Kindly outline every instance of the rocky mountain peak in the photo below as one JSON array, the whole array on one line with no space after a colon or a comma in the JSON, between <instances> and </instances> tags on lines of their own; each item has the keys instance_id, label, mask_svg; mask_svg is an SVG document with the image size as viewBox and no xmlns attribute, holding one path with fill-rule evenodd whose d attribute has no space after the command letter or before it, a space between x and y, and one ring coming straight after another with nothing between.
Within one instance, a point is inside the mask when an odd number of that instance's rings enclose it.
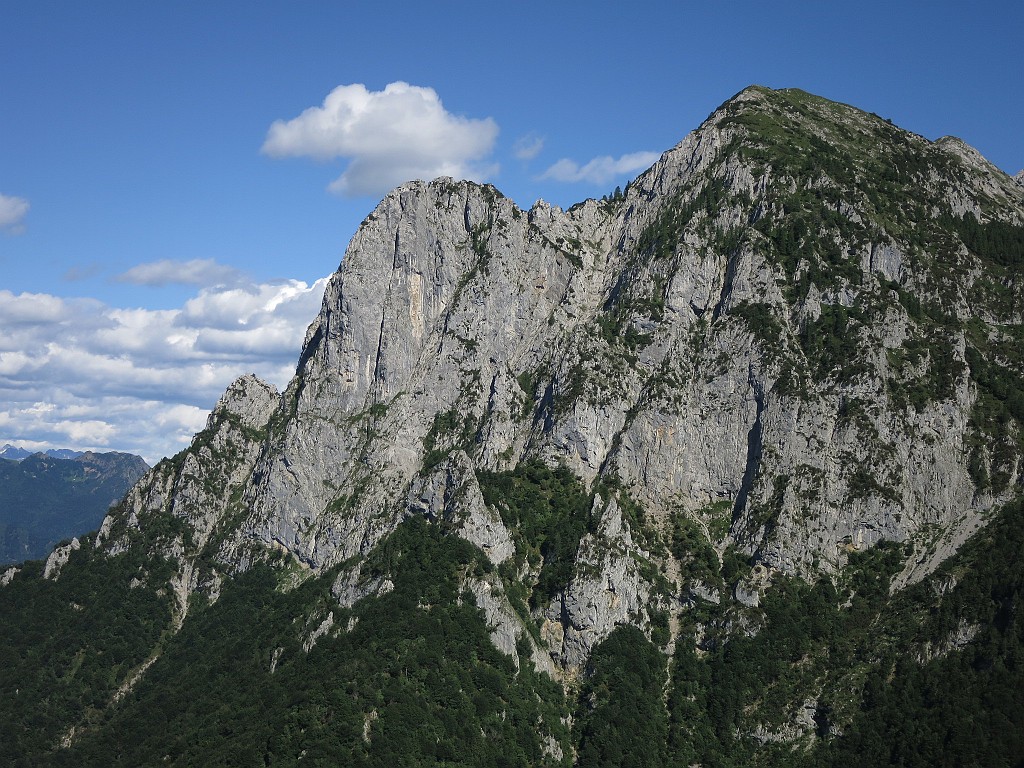
<instances>
[{"instance_id":1,"label":"rocky mountain peak","mask_svg":"<svg viewBox=\"0 0 1024 768\"><path fill-rule=\"evenodd\" d=\"M389 193L360 226L325 294L322 311L309 328L295 378L282 397L251 376L234 383L210 418L229 412L270 441L248 452L255 458L243 502L253 510L229 548L243 564L263 547L280 547L316 570L367 552L408 514L414 489L458 450L480 471L508 471L529 458L566 466L588 485L612 479L648 511L657 531L680 513L707 527L717 548L739 546L772 567L791 572L833 571L852 551L886 539L909 541L924 527L946 520L953 547L995 497L972 481L961 440L975 394L964 368L973 340L939 329L920 307L932 301L943 316L960 323L995 300L976 283L977 255L939 235L941 217L987 217L995 204L1012 222L1024 211L1020 190L957 139L929 142L870 114L793 89L774 91L755 85L733 97L629 186L620 199L590 200L564 211L540 201L526 213L491 186L445 178L406 184ZM943 467L947 482L938 488L915 473L921 464ZM925 338L941 344L949 357L915 357ZM809 536L804 518L809 503L820 526ZM924 429L938 440L905 440ZM928 390L913 389L924 375Z\"/></svg>"},{"instance_id":2,"label":"rocky mountain peak","mask_svg":"<svg viewBox=\"0 0 1024 768\"><path fill-rule=\"evenodd\" d=\"M225 416L237 417L245 426L255 429L264 427L279 404L280 395L276 388L262 380L254 374L246 374L232 382L218 401L208 419L207 428L212 427L217 420Z\"/></svg>"}]
</instances>

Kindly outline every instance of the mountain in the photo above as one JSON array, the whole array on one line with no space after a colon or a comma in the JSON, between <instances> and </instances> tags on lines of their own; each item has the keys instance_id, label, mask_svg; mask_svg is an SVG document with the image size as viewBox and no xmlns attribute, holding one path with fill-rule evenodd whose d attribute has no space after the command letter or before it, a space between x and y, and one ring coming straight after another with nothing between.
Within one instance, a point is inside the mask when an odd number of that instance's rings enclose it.
<instances>
[{"instance_id":1,"label":"mountain","mask_svg":"<svg viewBox=\"0 0 1024 768\"><path fill-rule=\"evenodd\" d=\"M0 450L0 459L19 461L32 455L32 452L10 444L5 444ZM49 449L41 453L55 458L68 459L73 459L81 456L83 452L66 449Z\"/></svg>"},{"instance_id":2,"label":"mountain","mask_svg":"<svg viewBox=\"0 0 1024 768\"><path fill-rule=\"evenodd\" d=\"M82 456L84 452L72 450L73 449L49 449L43 453L46 455L56 458L67 459L74 459Z\"/></svg>"},{"instance_id":3,"label":"mountain","mask_svg":"<svg viewBox=\"0 0 1024 768\"><path fill-rule=\"evenodd\" d=\"M0 448L0 458L15 461L19 461L31 455L31 452L21 448L6 443L1 450Z\"/></svg>"},{"instance_id":4,"label":"mountain","mask_svg":"<svg viewBox=\"0 0 1024 768\"><path fill-rule=\"evenodd\" d=\"M957 138L926 140L873 115L799 91L750 87L731 99L624 190L562 210L541 202L524 212L493 187L446 179L402 185L381 202L356 233L307 333L294 378L283 393L249 375L233 382L187 450L153 468L104 520L95 537L3 574L0 719L11 754L32 764L633 765L1013 764L1024 751L1024 681L1020 672L1024 528L1022 496L1024 189Z\"/></svg>"},{"instance_id":5,"label":"mountain","mask_svg":"<svg viewBox=\"0 0 1024 768\"><path fill-rule=\"evenodd\" d=\"M123 453L98 453L61 450L30 454L19 459L0 459L0 565L45 557L59 541L97 529L108 510L150 469L141 457Z\"/></svg>"}]
</instances>

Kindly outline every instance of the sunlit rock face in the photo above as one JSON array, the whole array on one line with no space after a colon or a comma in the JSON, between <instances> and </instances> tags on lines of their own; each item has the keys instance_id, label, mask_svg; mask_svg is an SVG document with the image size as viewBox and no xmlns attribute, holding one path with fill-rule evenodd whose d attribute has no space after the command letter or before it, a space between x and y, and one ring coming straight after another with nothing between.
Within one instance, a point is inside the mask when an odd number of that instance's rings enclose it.
<instances>
[{"instance_id":1,"label":"sunlit rock face","mask_svg":"<svg viewBox=\"0 0 1024 768\"><path fill-rule=\"evenodd\" d=\"M482 496L479 473L507 473L529 461L568 468L593 495L592 523L579 544L567 583L532 610L548 654L560 668L579 668L617 623L634 623L649 632L654 611L671 611L709 586L689 579L668 542L684 521L717 555L738 551L769 573L832 577L853 553L886 541L904 542L910 554L901 584L924 577L981 525L988 510L1017 491L1022 477L1014 423L1005 431L977 415L988 366L1003 366L1022 312L1018 278L1000 276L972 237L971 222L1024 223L1024 189L957 139L929 142L863 112L799 92L754 88L731 99L620 194L563 210L540 201L524 212L493 187L444 178L402 185L382 200L356 233L308 331L293 380L282 395L250 376L232 385L189 450L155 468L104 526L98 543L114 552L131 545L131 531L166 513L182 523L166 545L182 565L181 594L204 591L212 598L222 577L282 552L311 574L360 560L410 515L423 515L478 546L497 569L491 581L471 585L497 623L500 648L516 647L515 613L500 596L504 579L533 583L540 570L513 524ZM746 585L743 603L757 605L757 587Z\"/></svg>"}]
</instances>

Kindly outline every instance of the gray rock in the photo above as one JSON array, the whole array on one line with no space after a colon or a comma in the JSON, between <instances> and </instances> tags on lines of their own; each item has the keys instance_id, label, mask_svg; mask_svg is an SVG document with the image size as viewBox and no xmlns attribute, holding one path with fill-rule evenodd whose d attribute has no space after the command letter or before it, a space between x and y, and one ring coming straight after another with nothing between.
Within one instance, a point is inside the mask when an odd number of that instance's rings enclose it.
<instances>
[{"instance_id":1,"label":"gray rock","mask_svg":"<svg viewBox=\"0 0 1024 768\"><path fill-rule=\"evenodd\" d=\"M323 620L319 623L315 629L311 631L302 644L303 651L307 653L315 646L318 640L329 632L334 624L334 614L329 612Z\"/></svg>"},{"instance_id":2,"label":"gray rock","mask_svg":"<svg viewBox=\"0 0 1024 768\"><path fill-rule=\"evenodd\" d=\"M751 588L750 584L740 581L734 587L734 598L739 602L749 607L758 607L760 604L760 592L755 588Z\"/></svg>"},{"instance_id":3,"label":"gray rock","mask_svg":"<svg viewBox=\"0 0 1024 768\"><path fill-rule=\"evenodd\" d=\"M497 513L486 506L475 474L473 462L463 450L455 452L426 477L414 478L408 496L408 507L411 511L435 518L441 518L457 526L456 530L458 534L481 549L495 565L499 565L515 553L515 547L510 533Z\"/></svg>"},{"instance_id":4,"label":"gray rock","mask_svg":"<svg viewBox=\"0 0 1024 768\"><path fill-rule=\"evenodd\" d=\"M68 561L73 551L80 549L81 543L77 537L71 540L68 544L59 546L54 549L48 557L44 565L43 578L49 580L55 580L59 577L61 569Z\"/></svg>"},{"instance_id":5,"label":"gray rock","mask_svg":"<svg viewBox=\"0 0 1024 768\"><path fill-rule=\"evenodd\" d=\"M506 471L528 458L567 466L586 483L614 479L645 512L648 533L667 534L680 514L701 522L719 553L734 544L769 570L814 578L836 574L852 552L886 541L903 542L914 552L896 587L923 578L980 526L989 510L1009 497L977 488L968 470L971 412L979 392L965 371L953 377L949 391L913 406L893 394L928 376L930 359L903 354L927 322L902 306L901 290L929 299L929 280L912 245L852 196L838 208L848 222L872 222L871 236L855 242L831 238L845 266L841 279L815 282L806 253L785 273L755 222L782 214L766 193L769 184L797 185L732 150L749 136L729 110L770 107L771 92L753 87L740 94L629 185L622 201L587 201L566 211L541 201L525 212L491 187L447 179L405 184L385 197L354 236L306 335L295 376L282 395L250 376L233 383L188 451L153 469L101 526L95 545L112 554L131 546L131 532L169 514L185 524L188 532L159 545L182 564L174 585L182 618L189 593L220 582L194 559L212 548L217 574L243 570L277 552L300 564L297 579L366 555L409 514L423 515L481 548L495 566L516 562L515 537L481 495L477 470ZM576 670L618 623L646 626L659 597L651 574L679 572L669 558L643 550L614 498L595 507L601 525L582 540L572 580L537 616L547 650L560 666ZM980 214L983 200L1001 200L1007 221L1024 222L1024 191L959 139L928 141L906 133L908 145L948 158L959 170L953 180L933 179L949 211ZM867 302L874 313L848 332L865 359L855 376L821 369L801 342L809 325ZM473 589L505 653L523 633L522 619L480 582ZM333 593L343 607L388 588L386 581L362 582L357 565L339 575ZM967 338L955 328L943 342L954 369L966 368ZM981 314L958 292L944 309L964 322ZM743 582L733 596L756 607L762 585ZM854 133L877 119L846 111ZM713 602L723 596L690 583L690 595ZM711 526L709 510L724 502L721 527ZM793 285L807 279L806 295L794 300ZM715 205L707 203L710 185L723 191Z\"/></svg>"},{"instance_id":6,"label":"gray rock","mask_svg":"<svg viewBox=\"0 0 1024 768\"><path fill-rule=\"evenodd\" d=\"M536 643L523 624L501 589L500 581L496 579L476 580L469 580L467 585L474 596L477 604L484 612L486 620L491 632L491 639L495 647L511 657L517 669L521 666L518 654L518 645L524 640L529 644L531 651L530 658L535 668L552 676L557 674L551 659Z\"/></svg>"},{"instance_id":7,"label":"gray rock","mask_svg":"<svg viewBox=\"0 0 1024 768\"><path fill-rule=\"evenodd\" d=\"M640 575L638 559L647 555L635 543L630 532L623 522L621 511L613 498L603 507L595 506L595 512L601 515L598 531L594 534L587 534L581 542L574 576L564 591L545 612L545 630L552 656L562 667L579 668L585 664L594 646L607 637L617 624L636 623L646 613L652 587ZM597 496L595 505L602 500Z\"/></svg>"},{"instance_id":8,"label":"gray rock","mask_svg":"<svg viewBox=\"0 0 1024 768\"><path fill-rule=\"evenodd\" d=\"M694 580L688 583L687 592L690 599L696 598L703 601L717 605L721 604L721 596L719 591L716 587L709 585L697 580Z\"/></svg>"},{"instance_id":9,"label":"gray rock","mask_svg":"<svg viewBox=\"0 0 1024 768\"><path fill-rule=\"evenodd\" d=\"M342 571L335 581L332 587L332 593L342 608L350 608L365 597L388 594L394 589L394 585L388 578L364 578L361 573L361 567L358 563L355 567Z\"/></svg>"}]
</instances>

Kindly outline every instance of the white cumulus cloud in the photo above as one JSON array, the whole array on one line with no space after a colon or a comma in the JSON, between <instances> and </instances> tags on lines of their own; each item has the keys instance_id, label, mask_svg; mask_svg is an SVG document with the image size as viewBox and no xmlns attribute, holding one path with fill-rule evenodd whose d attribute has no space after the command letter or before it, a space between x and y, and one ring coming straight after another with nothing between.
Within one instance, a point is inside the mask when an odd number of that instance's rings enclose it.
<instances>
[{"instance_id":1,"label":"white cumulus cloud","mask_svg":"<svg viewBox=\"0 0 1024 768\"><path fill-rule=\"evenodd\" d=\"M401 82L389 83L382 91L369 91L363 84L341 85L328 94L321 106L310 107L291 120L278 120L271 125L262 148L263 153L272 157L310 157L324 162L345 157L350 161L346 169L328 188L332 191L346 196L382 195L395 186L409 180L450 176L481 181L496 172L496 166L487 162L498 134L498 126L491 118L472 119L448 113L434 89Z\"/></svg>"},{"instance_id":2,"label":"white cumulus cloud","mask_svg":"<svg viewBox=\"0 0 1024 768\"><path fill-rule=\"evenodd\" d=\"M256 284L238 272L233 285L202 288L179 308L156 310L114 307L92 299L69 299L46 294L0 292L0 428L0 445L7 442L32 448L44 446L131 451L152 462L181 450L204 424L206 415L230 381L250 371L283 389L294 372L305 330L320 308L327 277L308 285L295 279Z\"/></svg>"},{"instance_id":3,"label":"white cumulus cloud","mask_svg":"<svg viewBox=\"0 0 1024 768\"><path fill-rule=\"evenodd\" d=\"M11 233L18 233L23 227L23 221L29 211L30 205L26 199L14 196L0 194L0 230L5 230Z\"/></svg>"},{"instance_id":4,"label":"white cumulus cloud","mask_svg":"<svg viewBox=\"0 0 1024 768\"><path fill-rule=\"evenodd\" d=\"M551 165L539 178L550 179L563 182L588 182L598 184L604 184L620 176L644 170L658 160L660 153L645 151L621 155L618 159L608 156L602 156L594 158L582 166L570 159L564 158Z\"/></svg>"},{"instance_id":5,"label":"white cumulus cloud","mask_svg":"<svg viewBox=\"0 0 1024 768\"><path fill-rule=\"evenodd\" d=\"M0 325L7 327L14 325L48 323L56 322L66 317L69 310L67 303L63 300L48 294L25 293L15 294L8 290L0 289Z\"/></svg>"}]
</instances>

